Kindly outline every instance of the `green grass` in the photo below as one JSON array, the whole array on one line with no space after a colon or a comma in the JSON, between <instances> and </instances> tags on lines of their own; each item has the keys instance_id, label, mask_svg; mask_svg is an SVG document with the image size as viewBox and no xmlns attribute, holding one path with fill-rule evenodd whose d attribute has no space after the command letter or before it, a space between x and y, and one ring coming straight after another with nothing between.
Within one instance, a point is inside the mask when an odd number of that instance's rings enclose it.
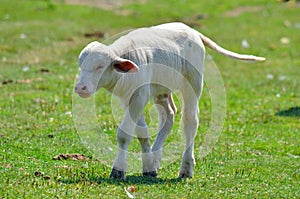
<instances>
[{"instance_id":1,"label":"green grass","mask_svg":"<svg viewBox=\"0 0 300 199\"><path fill-rule=\"evenodd\" d=\"M150 0L145 3L128 3L119 9L130 12L126 16L94 7L67 5L62 1L12 0L0 0L0 147L0 198L128 198L123 188L133 185L138 190L133 194L138 198L299 198L300 172L300 117L299 113L300 101L300 86L299 15L300 7L292 3L286 4L266 0L206 1L164 1ZM257 64L247 63L228 59L209 50L222 75L226 90L227 100L227 116L221 136L212 153L202 159L198 158L194 178L186 180L176 179L180 164L180 159L161 170L157 179L142 178L139 173L129 175L125 183L109 179L110 168L100 162L82 143L75 127L72 117L68 114L72 109L72 92L77 71L77 58L80 51L87 43L98 38L85 38L83 34L98 31L111 35L133 28L152 25L175 20L188 23L226 48L240 52L265 56L268 61ZM101 89L97 95L97 115L99 122L111 141L115 143L115 130L117 126L111 113L110 95ZM201 120L196 143L196 154L198 154L204 132L208 129L211 111L210 97L206 88L199 103ZM51 160L54 156L61 153L81 153L91 158L91 161ZM224 13L240 6L261 6L262 10L255 12L246 12L237 17L225 17ZM251 46L248 50L241 48L241 42L245 38ZM279 41L284 37L289 38L290 43L284 45ZM134 140L130 150L137 150L138 143ZM177 116L174 129L178 129L180 116ZM199 14L207 15L206 19L196 19ZM35 172L44 172L43 176L35 175ZM284 115L279 112L289 110ZM29 66L29 71L22 71ZM150 104L147 110L152 111ZM172 142L172 135L168 141Z\"/></svg>"}]
</instances>

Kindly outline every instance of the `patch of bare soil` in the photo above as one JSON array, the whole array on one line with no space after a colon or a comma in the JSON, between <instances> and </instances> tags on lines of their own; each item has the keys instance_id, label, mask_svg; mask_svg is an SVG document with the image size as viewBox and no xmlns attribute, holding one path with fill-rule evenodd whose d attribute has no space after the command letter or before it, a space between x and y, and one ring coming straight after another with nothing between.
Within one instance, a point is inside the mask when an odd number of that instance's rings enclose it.
<instances>
[{"instance_id":1,"label":"patch of bare soil","mask_svg":"<svg viewBox=\"0 0 300 199\"><path fill-rule=\"evenodd\" d=\"M140 0L136 1L132 0L65 0L65 4L83 5L96 7L107 10L114 10L117 14L126 16L127 15L131 14L131 11L129 10L123 10L125 9L120 10L121 6L131 3L144 3L147 1L145 0Z\"/></svg>"},{"instance_id":2,"label":"patch of bare soil","mask_svg":"<svg viewBox=\"0 0 300 199\"><path fill-rule=\"evenodd\" d=\"M122 1L104 0L65 0L65 3L68 4L83 5L99 7L104 9L108 9L108 10L119 7L122 5Z\"/></svg>"},{"instance_id":3,"label":"patch of bare soil","mask_svg":"<svg viewBox=\"0 0 300 199\"><path fill-rule=\"evenodd\" d=\"M121 6L134 2L137 3L144 3L147 1L145 0L140 0L136 1L130 0L65 0L65 3L68 4L79 5L83 5L95 7L100 8L106 10L112 10L117 14L123 16L127 16L131 14L132 12L133 11L122 9L121 10Z\"/></svg>"},{"instance_id":4,"label":"patch of bare soil","mask_svg":"<svg viewBox=\"0 0 300 199\"><path fill-rule=\"evenodd\" d=\"M238 7L232 10L230 10L224 13L224 16L227 17L237 17L244 13L249 12L253 13L258 12L264 9L264 7L260 6L241 6L239 7Z\"/></svg>"}]
</instances>

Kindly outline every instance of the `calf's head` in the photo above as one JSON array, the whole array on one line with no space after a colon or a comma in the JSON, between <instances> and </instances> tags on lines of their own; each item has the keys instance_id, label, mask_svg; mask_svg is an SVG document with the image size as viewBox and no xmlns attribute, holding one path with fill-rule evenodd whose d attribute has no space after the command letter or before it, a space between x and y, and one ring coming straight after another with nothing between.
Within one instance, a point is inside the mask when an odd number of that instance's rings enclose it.
<instances>
[{"instance_id":1,"label":"calf's head","mask_svg":"<svg viewBox=\"0 0 300 199\"><path fill-rule=\"evenodd\" d=\"M92 42L85 47L81 52L79 56L79 64L80 72L79 79L75 87L75 92L81 97L85 98L89 97L97 91L101 87L105 87L112 84L118 80L118 73L131 73L136 72L140 69L136 64L129 60L121 58L111 51L109 47L98 42Z\"/></svg>"}]
</instances>

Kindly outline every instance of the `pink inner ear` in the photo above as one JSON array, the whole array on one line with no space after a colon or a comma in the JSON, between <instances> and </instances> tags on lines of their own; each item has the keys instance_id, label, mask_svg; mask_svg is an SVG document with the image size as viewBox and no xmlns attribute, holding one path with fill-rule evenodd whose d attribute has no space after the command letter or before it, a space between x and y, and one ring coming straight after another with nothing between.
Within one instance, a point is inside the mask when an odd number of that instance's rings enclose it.
<instances>
[{"instance_id":1,"label":"pink inner ear","mask_svg":"<svg viewBox=\"0 0 300 199\"><path fill-rule=\"evenodd\" d=\"M124 71L128 71L137 72L138 70L138 68L132 63L128 61L123 61L125 62L121 62L119 65L119 68Z\"/></svg>"}]
</instances>

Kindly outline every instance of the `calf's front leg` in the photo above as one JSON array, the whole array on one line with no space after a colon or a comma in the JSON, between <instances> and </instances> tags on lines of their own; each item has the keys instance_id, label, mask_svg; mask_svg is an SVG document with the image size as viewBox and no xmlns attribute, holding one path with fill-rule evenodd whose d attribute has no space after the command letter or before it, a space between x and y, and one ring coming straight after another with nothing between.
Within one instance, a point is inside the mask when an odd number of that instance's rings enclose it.
<instances>
[{"instance_id":1,"label":"calf's front leg","mask_svg":"<svg viewBox=\"0 0 300 199\"><path fill-rule=\"evenodd\" d=\"M141 116L141 117L136 128L136 134L141 146L143 170L143 175L146 176L155 177L157 176L157 172L154 166L153 161L153 155L151 150L149 133L148 130L148 128L143 116Z\"/></svg>"},{"instance_id":2,"label":"calf's front leg","mask_svg":"<svg viewBox=\"0 0 300 199\"><path fill-rule=\"evenodd\" d=\"M110 175L110 178L115 179L121 179L125 180L126 175L127 161L127 150L130 142L132 138L132 135L128 134L123 130L122 131L122 127L118 127L117 132L118 150L118 152L116 158L114 162L112 171Z\"/></svg>"},{"instance_id":3,"label":"calf's front leg","mask_svg":"<svg viewBox=\"0 0 300 199\"><path fill-rule=\"evenodd\" d=\"M142 115L143 109L146 104L148 101L148 95L142 92L137 92L131 97L129 106L126 109L125 116L122 122L118 128L117 130L118 152L115 160L113 166L112 171L110 175L110 178L115 179L120 179L125 180L126 176L127 162L127 152L131 139L132 141L134 131L138 122Z\"/></svg>"}]
</instances>

